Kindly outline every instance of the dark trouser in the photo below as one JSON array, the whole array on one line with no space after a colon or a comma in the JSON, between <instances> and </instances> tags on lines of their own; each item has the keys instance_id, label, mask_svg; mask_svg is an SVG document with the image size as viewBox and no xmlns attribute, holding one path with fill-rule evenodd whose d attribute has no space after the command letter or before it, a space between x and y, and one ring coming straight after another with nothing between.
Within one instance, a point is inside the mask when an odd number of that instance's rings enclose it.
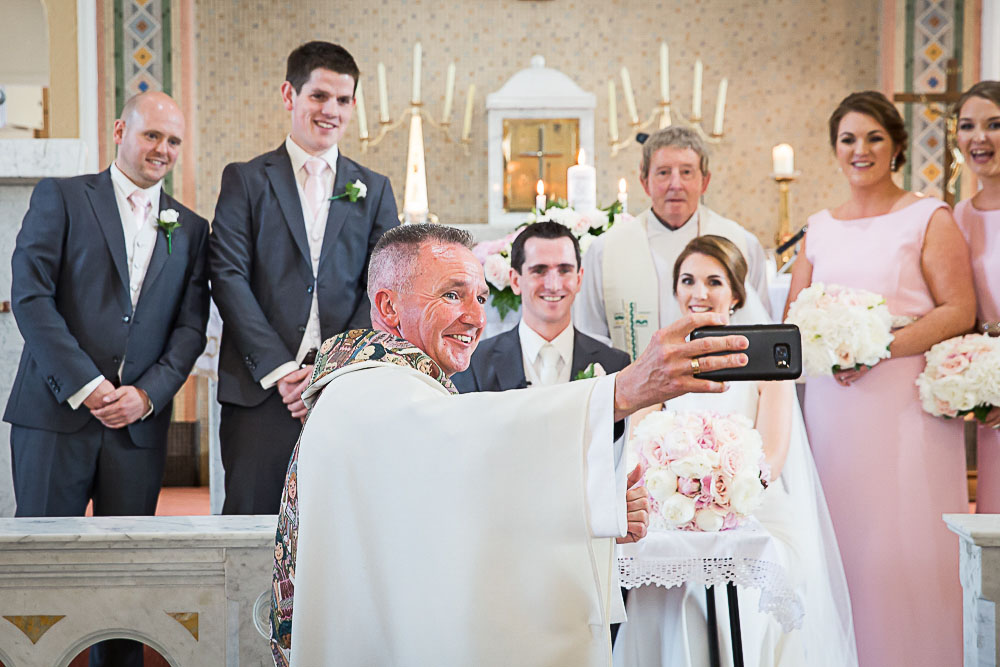
<instances>
[{"instance_id":1,"label":"dark trouser","mask_svg":"<svg viewBox=\"0 0 1000 667\"><path fill-rule=\"evenodd\" d=\"M92 419L76 433L66 434L15 425L11 428L12 467L17 517L83 516L89 499L94 499L94 516L147 516L154 515L164 472L166 448L140 448L132 441L127 428L109 429ZM90 649L91 667L141 667L143 644L132 640L114 639L97 643Z\"/></svg>"},{"instance_id":2,"label":"dark trouser","mask_svg":"<svg viewBox=\"0 0 1000 667\"><path fill-rule=\"evenodd\" d=\"M302 427L301 421L292 418L279 393L275 392L257 407L244 407L222 402L220 432L221 456L225 474L225 498L222 514L277 514L290 457Z\"/></svg>"}]
</instances>

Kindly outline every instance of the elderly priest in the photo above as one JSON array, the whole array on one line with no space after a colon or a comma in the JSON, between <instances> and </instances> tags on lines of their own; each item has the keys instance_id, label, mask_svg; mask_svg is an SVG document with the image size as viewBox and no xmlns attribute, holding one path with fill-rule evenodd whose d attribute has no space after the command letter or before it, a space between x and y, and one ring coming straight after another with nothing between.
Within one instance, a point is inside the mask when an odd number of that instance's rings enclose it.
<instances>
[{"instance_id":1,"label":"elderly priest","mask_svg":"<svg viewBox=\"0 0 1000 667\"><path fill-rule=\"evenodd\" d=\"M744 365L746 354L701 355L745 349L746 339L736 336L684 341L694 327L722 323L715 314L693 315L653 335L651 344L635 362L617 374L560 385L499 393L457 395L448 376L466 368L483 330L487 287L468 234L437 225L408 225L389 230L378 243L371 258L368 289L374 331L355 330L330 339L322 345L310 386L302 394L311 410L290 465L279 516L272 616L276 662L282 665L290 638L292 666L345 665L610 665L609 604L613 594L613 539L636 539L645 532L645 510L627 511L622 453L613 451L612 423L639 409L690 391L719 392L724 385L694 378L692 372Z\"/></svg>"}]
</instances>

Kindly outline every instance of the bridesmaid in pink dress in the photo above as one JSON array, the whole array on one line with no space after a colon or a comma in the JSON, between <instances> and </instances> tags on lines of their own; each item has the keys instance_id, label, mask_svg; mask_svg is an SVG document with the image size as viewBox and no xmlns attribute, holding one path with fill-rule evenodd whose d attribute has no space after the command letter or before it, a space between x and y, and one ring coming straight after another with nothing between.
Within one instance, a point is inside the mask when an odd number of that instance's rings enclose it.
<instances>
[{"instance_id":1,"label":"bridesmaid in pink dress","mask_svg":"<svg viewBox=\"0 0 1000 667\"><path fill-rule=\"evenodd\" d=\"M975 300L966 244L945 203L900 189L891 176L905 161L906 131L898 111L881 93L870 91L847 96L829 119L830 141L851 192L847 202L809 217L807 234L793 270L789 302L814 281L866 289L884 296L893 315L911 317L913 323L896 331L889 358L872 367L807 381L804 408L808 434L838 539L851 598L860 667L952 666L962 664L962 593L959 581L958 541L941 520L941 513L968 511L961 423L932 417L922 411L914 381L925 365L922 354L936 343L971 330L975 315Z\"/></svg>"},{"instance_id":2,"label":"bridesmaid in pink dress","mask_svg":"<svg viewBox=\"0 0 1000 667\"><path fill-rule=\"evenodd\" d=\"M977 330L1000 336L1000 81L984 81L973 86L960 98L956 107L958 119L958 143L966 164L978 178L982 188L975 196L959 203L955 210L956 220L969 245L978 305ZM989 412L986 423L978 430L978 456L977 513L1000 513L1000 406Z\"/></svg>"}]
</instances>

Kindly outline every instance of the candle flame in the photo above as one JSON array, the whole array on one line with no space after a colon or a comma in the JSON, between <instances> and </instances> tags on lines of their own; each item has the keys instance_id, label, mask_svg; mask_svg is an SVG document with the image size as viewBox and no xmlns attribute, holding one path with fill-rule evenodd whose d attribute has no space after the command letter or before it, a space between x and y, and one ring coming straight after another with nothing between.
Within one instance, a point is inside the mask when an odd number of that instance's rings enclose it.
<instances>
[{"instance_id":1,"label":"candle flame","mask_svg":"<svg viewBox=\"0 0 1000 667\"><path fill-rule=\"evenodd\" d=\"M619 182L618 187L620 193L626 193L627 191L627 184L625 179L621 178Z\"/></svg>"},{"instance_id":2,"label":"candle flame","mask_svg":"<svg viewBox=\"0 0 1000 667\"><path fill-rule=\"evenodd\" d=\"M578 160L577 164L582 165L586 164L585 156L585 152L583 148L581 147L578 152Z\"/></svg>"},{"instance_id":3,"label":"candle flame","mask_svg":"<svg viewBox=\"0 0 1000 667\"><path fill-rule=\"evenodd\" d=\"M538 179L536 186L536 191L538 195L543 195L544 193L544 183L542 179Z\"/></svg>"}]
</instances>

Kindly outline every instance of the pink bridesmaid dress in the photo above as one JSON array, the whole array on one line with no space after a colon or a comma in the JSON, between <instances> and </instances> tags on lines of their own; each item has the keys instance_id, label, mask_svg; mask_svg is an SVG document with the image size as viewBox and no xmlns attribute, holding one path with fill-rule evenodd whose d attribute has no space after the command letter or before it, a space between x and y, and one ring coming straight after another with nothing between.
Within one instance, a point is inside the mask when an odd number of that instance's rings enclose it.
<instances>
[{"instance_id":1,"label":"pink bridesmaid dress","mask_svg":"<svg viewBox=\"0 0 1000 667\"><path fill-rule=\"evenodd\" d=\"M963 664L962 591L959 580L958 538L947 529L941 513L968 512L962 423L933 417L922 411L914 381L924 367L923 354L883 360L850 387L840 386L832 377L810 378L806 385L804 409L808 434L840 547L849 589L861 667L957 666ZM892 315L921 317L936 305L921 272L921 248L931 215L946 203L926 197L894 213L855 220L837 220L826 210L809 217L807 256L813 266L812 281L864 289L884 295Z\"/></svg>"},{"instance_id":2,"label":"pink bridesmaid dress","mask_svg":"<svg viewBox=\"0 0 1000 667\"><path fill-rule=\"evenodd\" d=\"M979 211L969 199L957 204L955 211L955 216L969 246L978 306L976 319L979 324L986 322L995 324L1000 322L1000 210ZM1000 513L1000 430L980 427L978 431L978 450L977 461L978 475L976 504L978 513Z\"/></svg>"}]
</instances>

